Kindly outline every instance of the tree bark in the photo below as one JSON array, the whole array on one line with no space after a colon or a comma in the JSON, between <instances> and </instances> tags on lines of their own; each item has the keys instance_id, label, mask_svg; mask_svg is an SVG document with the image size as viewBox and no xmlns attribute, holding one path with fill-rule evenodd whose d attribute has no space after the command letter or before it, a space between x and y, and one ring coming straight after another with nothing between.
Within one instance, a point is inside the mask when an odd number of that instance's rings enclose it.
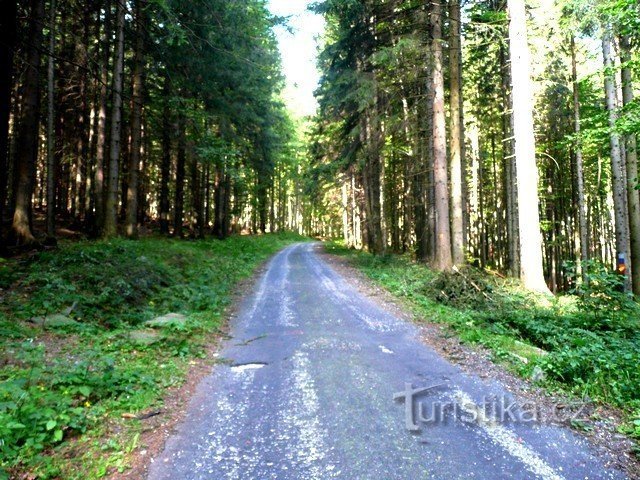
<instances>
[{"instance_id":1,"label":"tree bark","mask_svg":"<svg viewBox=\"0 0 640 480\"><path fill-rule=\"evenodd\" d=\"M138 234L137 222L138 218L138 181L140 161L143 96L144 29L145 21L144 14L145 0L137 0L135 6L136 36L131 109L131 134L130 148L127 196L127 205L125 227L126 236L130 238L136 238Z\"/></svg>"},{"instance_id":2,"label":"tree bark","mask_svg":"<svg viewBox=\"0 0 640 480\"><path fill-rule=\"evenodd\" d=\"M169 185L171 166L171 119L169 102L170 86L170 81L168 75L165 75L163 91L164 101L164 107L162 123L162 139L161 143L162 147L160 177L160 192L159 205L160 227L160 234L169 235L169 218L170 214Z\"/></svg>"},{"instance_id":3,"label":"tree bark","mask_svg":"<svg viewBox=\"0 0 640 480\"><path fill-rule=\"evenodd\" d=\"M90 109L88 97L89 72L89 60L88 53L90 46L90 26L91 20L90 9L85 7L82 24L83 33L81 41L76 43L75 60L77 64L76 72L77 78L76 92L78 101L76 131L76 155L75 212L76 221L81 224L85 217L86 198L89 193L86 188L87 184L87 177L90 171L89 160L90 114Z\"/></svg>"},{"instance_id":4,"label":"tree bark","mask_svg":"<svg viewBox=\"0 0 640 480\"><path fill-rule=\"evenodd\" d=\"M583 159L581 141L580 137L581 131L581 122L580 107L579 88L577 76L577 72L575 38L571 37L572 72L573 94L574 132L576 136L575 153L575 165L577 196L577 200L580 246L580 252L582 279L585 284L588 280L587 263L589 259L589 240L586 210Z\"/></svg>"},{"instance_id":5,"label":"tree bark","mask_svg":"<svg viewBox=\"0 0 640 480\"><path fill-rule=\"evenodd\" d=\"M124 0L117 0L116 21L116 48L114 60L113 81L113 92L110 147L108 173L107 192L105 204L103 237L108 238L117 235L117 209L119 178L119 164L121 145L121 135L122 95L124 51L124 41L125 9Z\"/></svg>"},{"instance_id":6,"label":"tree bark","mask_svg":"<svg viewBox=\"0 0 640 480\"><path fill-rule=\"evenodd\" d=\"M465 263L464 220L463 206L464 202L463 187L465 180L462 169L462 150L464 143L462 89L461 62L461 37L460 0L449 0L449 19L450 23L449 48L450 100L450 108L451 162L450 166L451 184L451 218L452 254L454 264L459 265Z\"/></svg>"},{"instance_id":7,"label":"tree bark","mask_svg":"<svg viewBox=\"0 0 640 480\"><path fill-rule=\"evenodd\" d=\"M381 219L381 212L382 212L380 200L381 188L380 178L381 174L381 147L382 143L381 139L380 124L378 108L378 99L376 98L374 104L366 115L364 127L366 131L365 138L365 158L364 163L363 178L365 185L365 196L367 224L367 228L369 240L369 248L372 253L377 255L385 253L386 247L382 230Z\"/></svg>"},{"instance_id":8,"label":"tree bark","mask_svg":"<svg viewBox=\"0 0 640 480\"><path fill-rule=\"evenodd\" d=\"M188 149L189 155L190 173L191 179L190 184L192 203L192 220L191 224L193 236L196 238L204 238L204 207L202 191L202 181L197 157L194 151L194 147L191 143Z\"/></svg>"},{"instance_id":9,"label":"tree bark","mask_svg":"<svg viewBox=\"0 0 640 480\"><path fill-rule=\"evenodd\" d=\"M521 278L526 288L539 292L550 293L544 279L542 257L542 242L539 217L538 174L536 159L533 112L533 103L530 72L530 55L527 39L526 12L524 0L508 0L510 53L511 59L512 95L514 127L518 209L518 217L521 265Z\"/></svg>"},{"instance_id":10,"label":"tree bark","mask_svg":"<svg viewBox=\"0 0 640 480\"><path fill-rule=\"evenodd\" d=\"M49 25L49 48L47 78L47 152L47 215L46 219L47 231L47 235L50 239L55 237L55 198L56 176L56 160L54 152L55 141L54 122L54 68L55 36L56 0L51 0L50 6Z\"/></svg>"},{"instance_id":11,"label":"tree bark","mask_svg":"<svg viewBox=\"0 0 640 480\"><path fill-rule=\"evenodd\" d=\"M514 154L513 127L511 80L510 70L505 49L500 44L500 62L502 95L501 93L502 107L504 111L502 124L503 136L503 159L505 174L505 203L507 240L508 264L509 274L517 278L520 274L519 236L517 195L516 160Z\"/></svg>"},{"instance_id":12,"label":"tree bark","mask_svg":"<svg viewBox=\"0 0 640 480\"><path fill-rule=\"evenodd\" d=\"M185 165L186 161L186 144L185 121L181 116L178 122L178 144L177 153L176 176L175 198L174 227L173 235L181 239L183 232L184 198Z\"/></svg>"},{"instance_id":13,"label":"tree bark","mask_svg":"<svg viewBox=\"0 0 640 480\"><path fill-rule=\"evenodd\" d=\"M444 90L442 39L442 16L443 12L441 0L436 0L432 3L431 20L431 29L432 39L431 48L433 59L432 94L433 112L433 157L435 192L435 211L436 215L434 265L438 270L449 270L453 264L451 241L451 236L448 169L447 162L446 133L446 122Z\"/></svg>"},{"instance_id":14,"label":"tree bark","mask_svg":"<svg viewBox=\"0 0 640 480\"><path fill-rule=\"evenodd\" d=\"M4 228L4 209L7 197L9 162L9 120L11 108L11 94L13 75L13 62L16 37L16 30L17 0L8 0L4 9L4 13L0 18L0 241L2 237Z\"/></svg>"},{"instance_id":15,"label":"tree bark","mask_svg":"<svg viewBox=\"0 0 640 480\"><path fill-rule=\"evenodd\" d=\"M629 259L629 245L628 240L629 234L626 205L626 190L624 166L619 135L616 131L616 123L618 118L617 109L617 98L614 71L615 66L612 53L612 41L611 26L603 26L602 46L605 70L605 92L610 131L611 162L612 178L612 188L614 205L615 239L617 264L618 273L625 275L625 290L630 290L630 281L628 273Z\"/></svg>"},{"instance_id":16,"label":"tree bark","mask_svg":"<svg viewBox=\"0 0 640 480\"><path fill-rule=\"evenodd\" d=\"M105 213L105 171L107 116L107 112L109 69L111 28L111 0L105 0L104 4L105 12L105 17L103 31L100 73L99 107L96 146L96 160L94 176L95 214L96 232L101 233L104 227Z\"/></svg>"},{"instance_id":17,"label":"tree bark","mask_svg":"<svg viewBox=\"0 0 640 480\"><path fill-rule=\"evenodd\" d=\"M20 246L34 244L36 241L31 229L33 179L38 151L39 116L40 104L40 74L41 52L43 45L43 34L42 27L45 13L44 0L32 0L30 11L29 44L27 55L22 114L22 121L17 143L16 160L16 171L15 209L13 219L11 235L14 243Z\"/></svg>"},{"instance_id":18,"label":"tree bark","mask_svg":"<svg viewBox=\"0 0 640 480\"><path fill-rule=\"evenodd\" d=\"M638 171L637 142L635 133L630 133L625 136L626 148L626 166L630 246L629 246L632 290L635 295L640 295L640 198L638 190ZM629 64L631 60L631 46L629 37L623 35L620 39L620 45L622 68L621 72L623 105L627 106L634 101L634 94L632 72Z\"/></svg>"}]
</instances>

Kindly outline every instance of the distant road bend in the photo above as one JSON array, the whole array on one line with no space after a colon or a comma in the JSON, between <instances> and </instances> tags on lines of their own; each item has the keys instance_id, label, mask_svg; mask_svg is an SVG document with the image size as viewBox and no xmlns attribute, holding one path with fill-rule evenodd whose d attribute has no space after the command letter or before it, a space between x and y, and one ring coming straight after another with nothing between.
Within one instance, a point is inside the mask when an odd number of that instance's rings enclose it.
<instances>
[{"instance_id":1,"label":"distant road bend","mask_svg":"<svg viewBox=\"0 0 640 480\"><path fill-rule=\"evenodd\" d=\"M295 244L276 255L241 308L221 355L231 363L219 366L200 384L183 422L150 467L149 480L227 479L232 480L383 479L536 479L547 480L626 479L619 471L607 469L588 444L568 429L521 421L499 422L489 420L480 405L484 398L511 399L503 385L465 374L418 340L416 328L384 311L353 288L318 256L316 244ZM436 412L441 405L458 406L453 411L468 421L425 421L415 433L406 428L421 419L407 417L402 396L394 401L394 396L411 387L432 387L416 398L427 412Z\"/></svg>"}]
</instances>

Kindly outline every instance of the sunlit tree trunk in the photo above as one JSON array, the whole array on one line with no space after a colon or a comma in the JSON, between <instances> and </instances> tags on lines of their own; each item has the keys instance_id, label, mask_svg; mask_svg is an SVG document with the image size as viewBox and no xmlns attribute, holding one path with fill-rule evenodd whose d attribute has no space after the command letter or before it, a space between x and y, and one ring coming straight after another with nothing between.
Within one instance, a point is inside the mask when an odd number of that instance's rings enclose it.
<instances>
[{"instance_id":1,"label":"sunlit tree trunk","mask_svg":"<svg viewBox=\"0 0 640 480\"><path fill-rule=\"evenodd\" d=\"M433 69L432 83L433 121L433 157L435 192L435 210L436 218L434 267L440 270L449 270L453 264L451 241L451 234L447 155L446 140L446 122L444 90L442 39L442 21L443 9L440 0L436 0L432 5L431 18Z\"/></svg>"},{"instance_id":2,"label":"sunlit tree trunk","mask_svg":"<svg viewBox=\"0 0 640 480\"><path fill-rule=\"evenodd\" d=\"M539 216L538 180L533 119L533 103L530 73L530 54L527 39L526 13L524 0L508 0L510 53L511 63L513 116L515 144L516 172L518 195L518 214L521 266L521 280L528 289L550 293L544 279L542 258L542 241Z\"/></svg>"},{"instance_id":3,"label":"sunlit tree trunk","mask_svg":"<svg viewBox=\"0 0 640 480\"><path fill-rule=\"evenodd\" d=\"M122 95L124 48L125 7L124 0L117 0L116 27L116 48L114 60L113 81L113 93L110 148L107 192L105 206L104 228L102 233L103 237L107 238L117 235L117 206L119 181L119 162L121 146L121 135Z\"/></svg>"},{"instance_id":4,"label":"sunlit tree trunk","mask_svg":"<svg viewBox=\"0 0 640 480\"><path fill-rule=\"evenodd\" d=\"M449 7L450 34L449 47L450 102L451 166L450 164L451 178L451 197L452 201L451 208L452 215L451 222L452 252L454 264L461 265L465 260L464 221L463 206L464 202L463 187L464 180L462 165L462 152L464 143L462 89L461 64L461 39L460 35L461 27L459 0L449 0Z\"/></svg>"},{"instance_id":5,"label":"sunlit tree trunk","mask_svg":"<svg viewBox=\"0 0 640 480\"><path fill-rule=\"evenodd\" d=\"M39 115L40 105L40 74L41 52L43 45L43 38L42 27L45 14L44 0L31 0L30 7L29 45L27 51L22 113L22 120L18 134L15 169L16 181L16 189L14 193L15 205L11 235L15 244L20 246L34 244L36 241L31 229L31 223L33 184L33 175L35 171L38 148Z\"/></svg>"},{"instance_id":6,"label":"sunlit tree trunk","mask_svg":"<svg viewBox=\"0 0 640 480\"><path fill-rule=\"evenodd\" d=\"M580 102L579 95L579 88L577 76L576 53L575 40L572 36L571 41L572 71L573 93L574 131L576 136L575 153L575 166L578 206L577 204L579 229L581 266L583 282L588 280L586 263L589 259L589 240L585 197L584 174L582 148L580 136L581 132Z\"/></svg>"},{"instance_id":7,"label":"sunlit tree trunk","mask_svg":"<svg viewBox=\"0 0 640 480\"><path fill-rule=\"evenodd\" d=\"M633 293L640 296L640 197L638 191L638 164L636 135L631 133L626 136L626 164L630 245L630 261ZM634 99L633 81L630 64L631 60L631 46L629 37L623 35L620 39L622 70L622 94L624 106L630 105Z\"/></svg>"},{"instance_id":8,"label":"sunlit tree trunk","mask_svg":"<svg viewBox=\"0 0 640 480\"><path fill-rule=\"evenodd\" d=\"M603 26L602 46L605 70L605 87L606 105L608 113L610 132L612 187L614 206L616 256L620 273L624 273L626 278L625 288L629 290L630 284L628 275L629 259L629 249L628 238L629 234L626 209L626 190L624 166L619 136L616 131L617 113L617 104L615 78L613 69L615 68L612 51L612 38L610 26ZM620 265L625 264L627 268L623 270Z\"/></svg>"}]
</instances>

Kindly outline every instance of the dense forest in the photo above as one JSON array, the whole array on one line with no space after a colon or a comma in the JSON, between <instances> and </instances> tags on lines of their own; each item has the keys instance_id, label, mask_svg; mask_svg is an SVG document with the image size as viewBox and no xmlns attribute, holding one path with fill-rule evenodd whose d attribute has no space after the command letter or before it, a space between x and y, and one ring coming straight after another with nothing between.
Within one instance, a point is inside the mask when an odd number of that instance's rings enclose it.
<instances>
[{"instance_id":1,"label":"dense forest","mask_svg":"<svg viewBox=\"0 0 640 480\"><path fill-rule=\"evenodd\" d=\"M624 478L640 478L640 189L636 139L640 129L640 2L630 0L6 0L0 9L0 479L189 478L424 478ZM470 424L447 420L420 438L413 426L413 392L473 420ZM522 403L553 414L533 429L493 418L479 398ZM308 65L317 60L315 98L305 84L313 115L303 116L292 102L290 64ZM147 476L149 468L168 469L183 472ZM315 52L303 51L323 27ZM298 50L285 48L283 37L297 43Z\"/></svg>"},{"instance_id":2,"label":"dense forest","mask_svg":"<svg viewBox=\"0 0 640 480\"><path fill-rule=\"evenodd\" d=\"M253 232L296 228L302 206L296 202L291 144L295 129L280 98L283 82L277 45L271 28L281 20L271 16L264 1L201 1L108 0L92 2L32 0L7 2L0 25L2 49L0 205L4 239L8 248L53 243L57 235L69 231L89 237L137 236L140 227L155 229L166 235L202 237L207 232L222 238L233 232Z\"/></svg>"},{"instance_id":3,"label":"dense forest","mask_svg":"<svg viewBox=\"0 0 640 480\"><path fill-rule=\"evenodd\" d=\"M318 215L328 235L343 236L347 244L379 253L415 251L416 256L443 270L468 261L478 266L521 277L531 289L560 291L575 287L576 279L602 264L627 275L626 286L640 293L640 216L635 135L640 129L637 87L640 5L634 0L606 1L573 0L551 1L494 0L434 2L398 1L332 1L321 2L316 7L327 19L328 31L319 62L323 75L318 94L321 109L313 127L311 157L318 182L315 194Z\"/></svg>"},{"instance_id":4,"label":"dense forest","mask_svg":"<svg viewBox=\"0 0 640 480\"><path fill-rule=\"evenodd\" d=\"M625 288L640 293L640 203L635 135L640 128L637 85L640 8L634 0L484 1L429 3L417 1L329 0L312 6L328 23L318 56L322 79L316 94L320 104L316 118L292 119L281 98L284 84L273 26L287 22L270 14L266 2L121 0L82 1L27 0L8 3L1 21L2 65L0 151L0 221L5 252L55 243L56 237L72 234L91 238L136 237L138 232L197 237L290 230L323 237L343 237L347 244L376 253L407 252L443 271L464 262L519 277L533 290L570 290L592 268L618 268Z\"/></svg>"}]
</instances>

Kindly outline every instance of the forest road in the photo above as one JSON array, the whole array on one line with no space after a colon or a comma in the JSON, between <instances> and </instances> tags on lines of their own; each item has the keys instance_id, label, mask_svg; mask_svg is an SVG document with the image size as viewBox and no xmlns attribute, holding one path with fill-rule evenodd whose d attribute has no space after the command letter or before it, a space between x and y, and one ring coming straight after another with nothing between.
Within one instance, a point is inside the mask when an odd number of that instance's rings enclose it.
<instances>
[{"instance_id":1,"label":"forest road","mask_svg":"<svg viewBox=\"0 0 640 480\"><path fill-rule=\"evenodd\" d=\"M315 252L322 246L308 243L290 246L273 257L231 326L231 336L220 353L229 363L217 365L197 389L184 420L167 442L164 452L150 464L149 480L228 479L232 480L383 479L623 479L624 474L607 468L586 441L568 429L535 421L530 407L512 405L512 397L501 384L467 375L419 341L416 327L389 314L356 291ZM406 390L425 388L424 392L412 394Z\"/></svg>"}]
</instances>

